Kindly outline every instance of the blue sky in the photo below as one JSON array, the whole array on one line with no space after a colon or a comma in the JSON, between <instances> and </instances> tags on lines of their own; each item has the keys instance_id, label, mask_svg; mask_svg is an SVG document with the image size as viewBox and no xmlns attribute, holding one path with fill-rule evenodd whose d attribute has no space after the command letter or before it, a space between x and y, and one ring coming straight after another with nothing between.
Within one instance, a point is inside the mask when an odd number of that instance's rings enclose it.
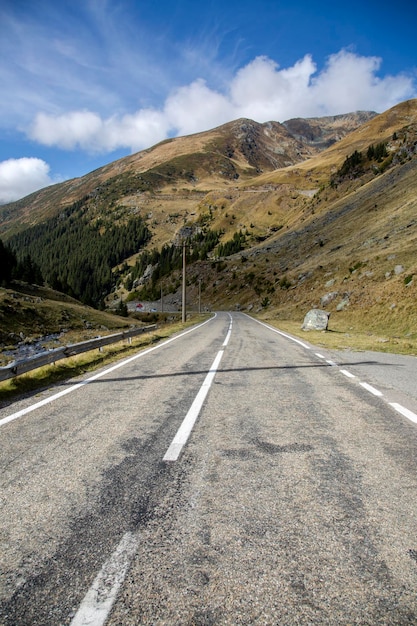
<instances>
[{"instance_id":1,"label":"blue sky","mask_svg":"<svg viewBox=\"0 0 417 626\"><path fill-rule=\"evenodd\" d=\"M350 0L344 3L306 0L203 0L43 0L2 0L0 7L0 202L13 201L49 184L82 175L116 159L151 146L165 138L206 130L241 116L263 121L340 114L360 109L381 112L406 99L417 97L417 55L415 49L417 9L415 2L399 3L386 0Z\"/></svg>"}]
</instances>

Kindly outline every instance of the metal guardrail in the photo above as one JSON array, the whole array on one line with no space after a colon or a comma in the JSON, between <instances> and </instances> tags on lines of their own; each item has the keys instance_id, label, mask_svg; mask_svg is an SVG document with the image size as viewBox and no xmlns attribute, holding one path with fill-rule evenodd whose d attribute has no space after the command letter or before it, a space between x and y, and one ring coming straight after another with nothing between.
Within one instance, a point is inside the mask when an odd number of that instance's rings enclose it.
<instances>
[{"instance_id":1,"label":"metal guardrail","mask_svg":"<svg viewBox=\"0 0 417 626\"><path fill-rule=\"evenodd\" d=\"M75 344L72 344L43 352L28 358L16 361L6 366L0 368L0 382L15 377L56 361L76 355L114 343L136 336L145 332L149 332L156 329L158 325L154 324L148 326L89 340Z\"/></svg>"}]
</instances>

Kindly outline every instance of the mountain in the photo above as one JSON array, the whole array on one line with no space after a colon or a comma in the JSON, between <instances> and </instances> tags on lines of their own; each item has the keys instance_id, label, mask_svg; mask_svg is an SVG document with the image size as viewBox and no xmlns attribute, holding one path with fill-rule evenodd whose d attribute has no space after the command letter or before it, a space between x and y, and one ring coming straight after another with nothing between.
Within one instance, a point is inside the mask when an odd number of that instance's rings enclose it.
<instances>
[{"instance_id":1,"label":"mountain","mask_svg":"<svg viewBox=\"0 0 417 626\"><path fill-rule=\"evenodd\" d=\"M161 289L178 299L181 260L178 245L186 237L190 245L188 272L189 298L196 303L200 284L203 304L210 308L253 308L275 317L301 319L307 308L321 305L334 313L339 323L378 328L395 328L397 333L414 337L417 324L415 309L417 267L415 254L417 234L417 100L406 101L381 114L358 112L340 116L260 124L244 118L196 135L167 140L151 148L109 164L81 178L49 187L17 202L0 207L0 236L18 252L29 251L43 271L49 266L45 256L65 262L81 254L71 271L79 273L75 282L66 267L54 278L74 296L97 270L90 260L94 257L106 276L103 284L117 296L126 298L132 289L140 298L156 297ZM110 248L113 252L111 268L102 261ZM94 297L106 296L99 281Z\"/></svg>"},{"instance_id":2,"label":"mountain","mask_svg":"<svg viewBox=\"0 0 417 626\"><path fill-rule=\"evenodd\" d=\"M298 133L299 129L294 120L283 124L272 122L260 124L248 119L240 119L206 132L166 140L150 148L111 163L80 178L69 180L40 190L16 202L0 206L0 237L8 237L13 233L53 216L64 207L89 196L107 201L110 194L116 199L135 194L177 191L176 186L181 185L182 190L206 191L225 187L232 182L251 179L261 173L298 163L312 156L362 124L365 119L372 119L376 113L360 113L304 120L305 137ZM322 139L316 143L309 138L313 135Z\"/></svg>"}]
</instances>

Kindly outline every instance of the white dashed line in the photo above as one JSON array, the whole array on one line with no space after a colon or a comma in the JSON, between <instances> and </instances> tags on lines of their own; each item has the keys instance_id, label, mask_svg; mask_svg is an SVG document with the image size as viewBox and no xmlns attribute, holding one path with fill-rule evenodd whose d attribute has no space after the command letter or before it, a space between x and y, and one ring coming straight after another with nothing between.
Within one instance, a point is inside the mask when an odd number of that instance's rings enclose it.
<instances>
[{"instance_id":1,"label":"white dashed line","mask_svg":"<svg viewBox=\"0 0 417 626\"><path fill-rule=\"evenodd\" d=\"M231 318L230 320L229 329L225 339L222 345L222 347L226 347L230 339L232 331L233 322L231 316L229 317Z\"/></svg>"},{"instance_id":2,"label":"white dashed line","mask_svg":"<svg viewBox=\"0 0 417 626\"><path fill-rule=\"evenodd\" d=\"M104 626L122 584L125 578L131 561L137 548L140 539L128 531L123 537L116 549L100 570L91 587L85 596L77 612L71 622L69 626ZM224 352L223 348L218 353L188 413L164 457L165 461L173 461L177 459L190 434L215 375ZM230 322L228 333L222 347L227 345L231 336L232 322Z\"/></svg>"},{"instance_id":3,"label":"white dashed line","mask_svg":"<svg viewBox=\"0 0 417 626\"><path fill-rule=\"evenodd\" d=\"M232 318L230 315L230 322L228 332L220 350L217 355L202 385L189 410L175 436L163 458L163 461L173 462L179 459L182 449L187 442L200 412L205 399L213 381L224 353L224 349L227 345L230 339L232 330Z\"/></svg>"},{"instance_id":4,"label":"white dashed line","mask_svg":"<svg viewBox=\"0 0 417 626\"><path fill-rule=\"evenodd\" d=\"M383 396L382 392L365 382L360 382L359 384L368 391L374 395L379 397Z\"/></svg>"},{"instance_id":5,"label":"white dashed line","mask_svg":"<svg viewBox=\"0 0 417 626\"><path fill-rule=\"evenodd\" d=\"M392 407L398 412L410 420L415 423L417 423L417 416L415 413L408 409L397 403L389 403L391 407Z\"/></svg>"},{"instance_id":6,"label":"white dashed line","mask_svg":"<svg viewBox=\"0 0 417 626\"><path fill-rule=\"evenodd\" d=\"M354 376L350 371L343 369L338 370L347 377L350 378L355 378L355 374Z\"/></svg>"}]
</instances>

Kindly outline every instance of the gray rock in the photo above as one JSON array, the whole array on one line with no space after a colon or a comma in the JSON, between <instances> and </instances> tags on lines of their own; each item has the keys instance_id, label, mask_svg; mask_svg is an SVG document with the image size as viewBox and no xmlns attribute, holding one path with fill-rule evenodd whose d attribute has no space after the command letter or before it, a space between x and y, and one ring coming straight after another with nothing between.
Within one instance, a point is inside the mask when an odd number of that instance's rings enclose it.
<instances>
[{"instance_id":1,"label":"gray rock","mask_svg":"<svg viewBox=\"0 0 417 626\"><path fill-rule=\"evenodd\" d=\"M311 309L306 315L302 326L302 330L327 330L330 313L320 309Z\"/></svg>"},{"instance_id":2,"label":"gray rock","mask_svg":"<svg viewBox=\"0 0 417 626\"><path fill-rule=\"evenodd\" d=\"M404 267L401 265L396 265L394 269L394 273L397 275L401 274L404 270Z\"/></svg>"},{"instance_id":3,"label":"gray rock","mask_svg":"<svg viewBox=\"0 0 417 626\"><path fill-rule=\"evenodd\" d=\"M334 292L330 292L321 297L320 302L321 306L325 306L324 307L331 303L338 295L338 292L336 291L332 291Z\"/></svg>"},{"instance_id":4,"label":"gray rock","mask_svg":"<svg viewBox=\"0 0 417 626\"><path fill-rule=\"evenodd\" d=\"M343 311L348 305L349 307L350 302L348 297L344 297L337 305L336 310L339 311Z\"/></svg>"}]
</instances>

